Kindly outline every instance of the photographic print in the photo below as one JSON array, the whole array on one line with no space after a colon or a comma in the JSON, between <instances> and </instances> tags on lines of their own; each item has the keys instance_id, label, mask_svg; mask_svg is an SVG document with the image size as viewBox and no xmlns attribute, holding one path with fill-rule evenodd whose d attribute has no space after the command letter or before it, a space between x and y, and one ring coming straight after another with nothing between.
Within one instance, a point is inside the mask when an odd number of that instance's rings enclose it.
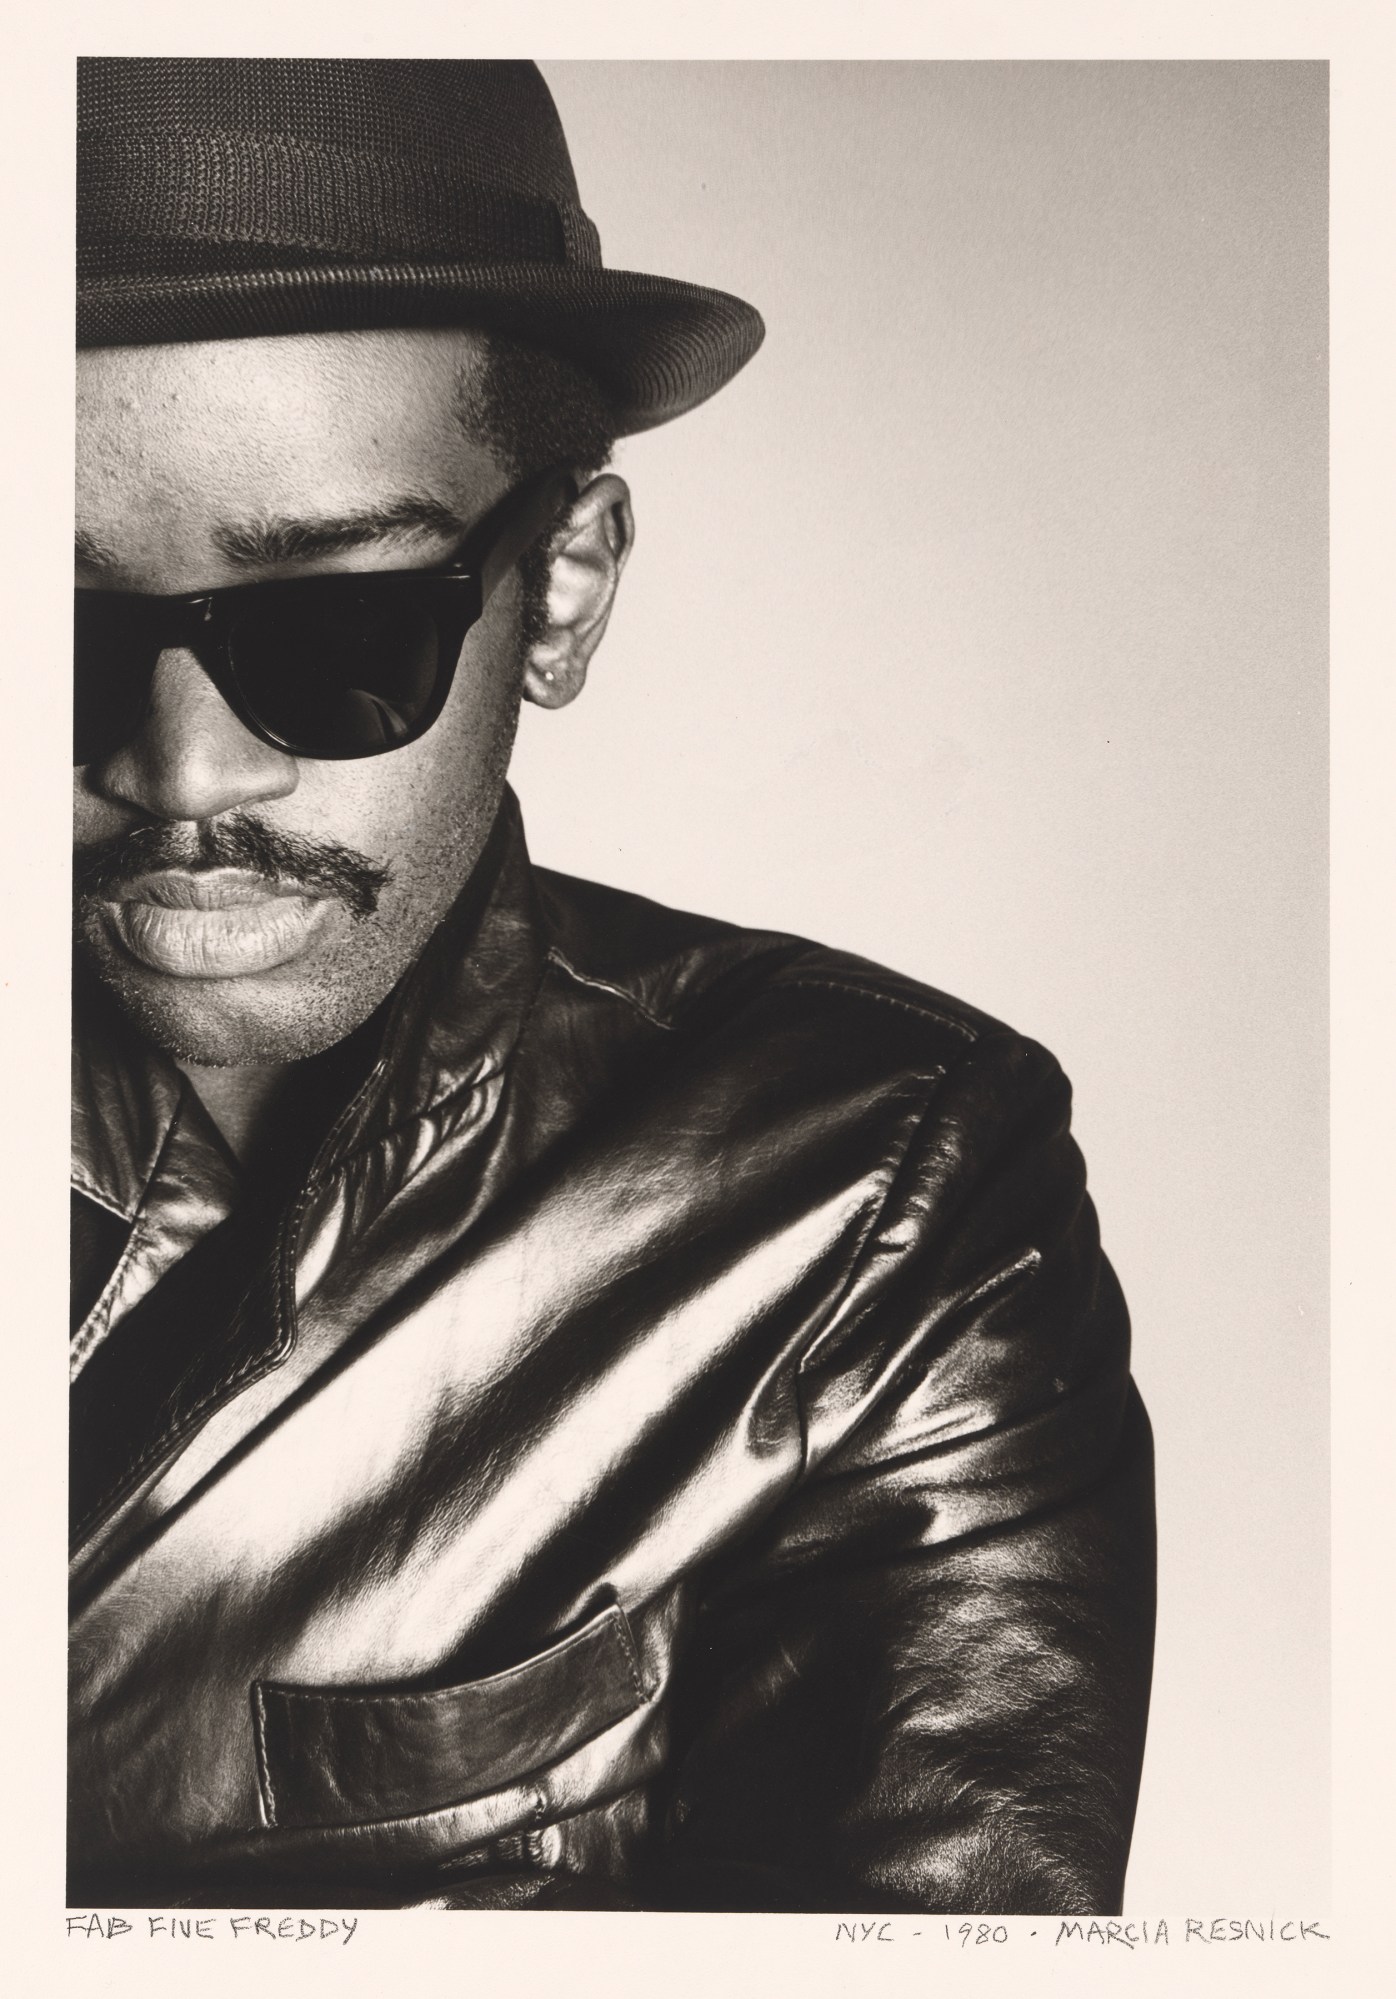
<instances>
[{"instance_id":1,"label":"photographic print","mask_svg":"<svg viewBox=\"0 0 1396 1999\"><path fill-rule=\"evenodd\" d=\"M1317 61L581 62L372 54L83 54L78 67L69 1905L130 1910L482 1910L1085 1918L1310 1915L1327 1904L1326 763L1326 64ZM1227 1806L1198 1809L1200 1766Z\"/></svg>"}]
</instances>

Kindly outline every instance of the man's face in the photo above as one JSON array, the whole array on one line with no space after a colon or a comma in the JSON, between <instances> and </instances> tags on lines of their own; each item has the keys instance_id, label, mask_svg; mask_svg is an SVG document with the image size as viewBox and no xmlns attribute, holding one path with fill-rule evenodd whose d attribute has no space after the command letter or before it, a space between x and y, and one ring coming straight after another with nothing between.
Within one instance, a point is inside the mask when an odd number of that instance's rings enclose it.
<instances>
[{"instance_id":1,"label":"man's face","mask_svg":"<svg viewBox=\"0 0 1396 1999\"><path fill-rule=\"evenodd\" d=\"M161 654L140 733L108 758L75 770L75 860L96 887L77 897L77 947L146 1037L181 1059L204 1064L274 1063L318 1053L365 1020L413 961L469 876L499 806L518 710L521 675L518 579L508 578L468 637L445 712L421 740L370 760L341 762L300 759L260 742L235 716L190 651ZM313 573L432 567L506 489L501 469L463 434L456 412L461 366L479 365L479 346L467 333L394 331L95 350L79 355L77 435L78 585L172 595Z\"/></svg>"}]
</instances>

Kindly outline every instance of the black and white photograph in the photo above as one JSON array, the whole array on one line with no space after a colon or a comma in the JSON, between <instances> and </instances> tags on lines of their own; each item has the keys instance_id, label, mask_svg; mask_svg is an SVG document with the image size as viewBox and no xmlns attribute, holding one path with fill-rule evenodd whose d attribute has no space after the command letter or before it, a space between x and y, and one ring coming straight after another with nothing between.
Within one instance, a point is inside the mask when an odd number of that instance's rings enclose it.
<instances>
[{"instance_id":1,"label":"black and white photograph","mask_svg":"<svg viewBox=\"0 0 1396 1999\"><path fill-rule=\"evenodd\" d=\"M67 1639L61 1883L70 1928L118 1911L127 1936L354 1934L472 1938L488 1913L605 1916L604 1935L685 1936L675 1918L802 1918L911 1950L1013 1953L1034 1937L1167 1954L1180 1991L1226 1938L1258 1989L1323 1987L1332 1924L1329 1379L1329 61L1314 55L648 56L516 54L386 22L317 38L89 37L68 62L75 266Z\"/></svg>"}]
</instances>

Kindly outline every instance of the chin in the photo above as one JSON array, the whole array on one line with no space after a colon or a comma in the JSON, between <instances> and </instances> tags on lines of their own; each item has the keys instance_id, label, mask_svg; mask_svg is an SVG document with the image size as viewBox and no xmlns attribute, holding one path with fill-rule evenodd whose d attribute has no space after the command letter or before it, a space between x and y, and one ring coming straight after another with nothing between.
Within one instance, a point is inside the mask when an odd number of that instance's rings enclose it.
<instances>
[{"instance_id":1,"label":"chin","mask_svg":"<svg viewBox=\"0 0 1396 1999\"><path fill-rule=\"evenodd\" d=\"M92 970L133 1028L143 1039L177 1061L212 1067L264 1066L306 1060L333 1048L367 1020L394 982L391 972L381 980L346 980L323 976L205 979L163 977L99 951L87 957Z\"/></svg>"}]
</instances>

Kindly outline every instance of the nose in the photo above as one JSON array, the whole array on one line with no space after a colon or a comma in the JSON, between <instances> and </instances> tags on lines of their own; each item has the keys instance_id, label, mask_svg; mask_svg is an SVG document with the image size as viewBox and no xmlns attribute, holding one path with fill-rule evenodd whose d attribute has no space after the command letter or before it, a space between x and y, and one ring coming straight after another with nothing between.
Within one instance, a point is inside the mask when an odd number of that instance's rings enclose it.
<instances>
[{"instance_id":1,"label":"nose","mask_svg":"<svg viewBox=\"0 0 1396 1999\"><path fill-rule=\"evenodd\" d=\"M147 712L138 735L111 756L87 770L87 782L103 795L158 820L196 820L289 795L298 784L296 759L256 738L235 715L191 651L173 648L161 653L153 675Z\"/></svg>"}]
</instances>

